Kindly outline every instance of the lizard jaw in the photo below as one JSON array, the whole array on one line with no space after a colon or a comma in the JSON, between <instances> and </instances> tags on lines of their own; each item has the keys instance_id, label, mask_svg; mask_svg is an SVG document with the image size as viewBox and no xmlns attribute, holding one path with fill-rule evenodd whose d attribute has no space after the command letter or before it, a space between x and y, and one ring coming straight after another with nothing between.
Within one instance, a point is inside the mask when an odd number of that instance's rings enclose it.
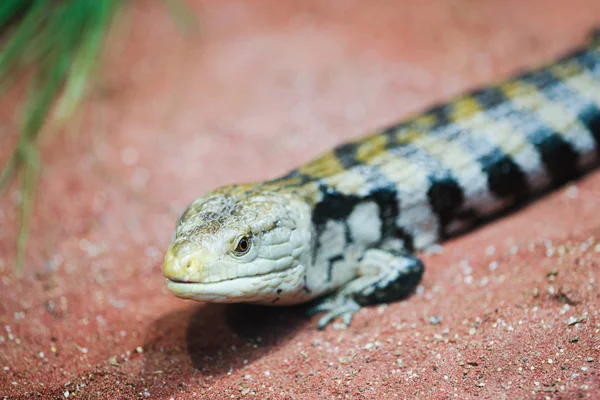
<instances>
[{"instance_id":1,"label":"lizard jaw","mask_svg":"<svg viewBox=\"0 0 600 400\"><path fill-rule=\"evenodd\" d=\"M205 283L176 281L167 278L167 285L170 291L177 297L199 301L219 303L249 303L283 305L297 304L305 301L303 295L303 284L305 268L302 264L282 270L259 275L242 277L215 282Z\"/></svg>"}]
</instances>

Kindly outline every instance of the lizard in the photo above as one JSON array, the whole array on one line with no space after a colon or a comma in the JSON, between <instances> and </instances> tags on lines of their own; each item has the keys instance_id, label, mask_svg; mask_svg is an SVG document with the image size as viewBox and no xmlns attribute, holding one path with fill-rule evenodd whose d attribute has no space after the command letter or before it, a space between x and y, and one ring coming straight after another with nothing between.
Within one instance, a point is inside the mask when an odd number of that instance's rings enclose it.
<instances>
[{"instance_id":1,"label":"lizard","mask_svg":"<svg viewBox=\"0 0 600 400\"><path fill-rule=\"evenodd\" d=\"M440 244L444 239L460 234L526 203L594 168L600 162L600 33L598 29L585 45L543 66L516 74L507 80L470 91L361 139L340 145L311 162L275 179L220 187L194 200L179 218L164 260L163 273L169 290L177 297L215 303L251 303L281 306L309 303L308 314L324 313L316 323L320 330L338 318L347 327L360 307L402 300L409 296L421 282L425 267L418 254Z\"/></svg>"}]
</instances>

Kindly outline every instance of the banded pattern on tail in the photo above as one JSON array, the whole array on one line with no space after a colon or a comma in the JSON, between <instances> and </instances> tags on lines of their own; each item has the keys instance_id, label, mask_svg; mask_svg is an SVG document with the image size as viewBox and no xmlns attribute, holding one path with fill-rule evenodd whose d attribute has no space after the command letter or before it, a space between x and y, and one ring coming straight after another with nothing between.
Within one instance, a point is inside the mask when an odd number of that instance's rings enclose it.
<instances>
[{"instance_id":1,"label":"banded pattern on tail","mask_svg":"<svg viewBox=\"0 0 600 400\"><path fill-rule=\"evenodd\" d=\"M342 220L348 217L361 199L375 201L385 222L385 235L394 232L410 248L422 249L455 232L467 228L479 220L527 200L538 194L571 180L598 164L600 150L600 47L595 40L592 47L570 55L547 67L526 73L506 82L469 93L441 106L437 106L414 118L362 140L343 145L287 176L302 177L302 182L319 187L313 221L321 228L333 209L338 210L335 218ZM389 218L394 218L395 228L390 227Z\"/></svg>"}]
</instances>

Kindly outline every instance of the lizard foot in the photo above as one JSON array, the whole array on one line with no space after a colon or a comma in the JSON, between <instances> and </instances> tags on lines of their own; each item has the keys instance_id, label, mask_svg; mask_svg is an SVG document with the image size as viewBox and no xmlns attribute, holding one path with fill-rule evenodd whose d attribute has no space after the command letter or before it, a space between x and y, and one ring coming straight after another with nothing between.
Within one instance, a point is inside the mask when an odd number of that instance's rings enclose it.
<instances>
[{"instance_id":1,"label":"lizard foot","mask_svg":"<svg viewBox=\"0 0 600 400\"><path fill-rule=\"evenodd\" d=\"M307 309L309 316L322 312L327 312L324 316L320 318L317 325L320 330L324 329L335 318L340 317L344 325L348 326L356 312L363 306L385 303L406 297L417 285L421 279L424 270L422 261L410 254L387 251L376 249L366 251L359 269L359 276L346 284L338 291L318 301Z\"/></svg>"},{"instance_id":2,"label":"lizard foot","mask_svg":"<svg viewBox=\"0 0 600 400\"><path fill-rule=\"evenodd\" d=\"M307 313L310 317L311 316L321 312L327 312L324 316L319 319L317 326L319 330L323 330L330 322L339 317L341 318L343 324L347 327L350 323L355 313L360 310L360 305L353 299L341 293L324 298L316 304L308 308Z\"/></svg>"}]
</instances>

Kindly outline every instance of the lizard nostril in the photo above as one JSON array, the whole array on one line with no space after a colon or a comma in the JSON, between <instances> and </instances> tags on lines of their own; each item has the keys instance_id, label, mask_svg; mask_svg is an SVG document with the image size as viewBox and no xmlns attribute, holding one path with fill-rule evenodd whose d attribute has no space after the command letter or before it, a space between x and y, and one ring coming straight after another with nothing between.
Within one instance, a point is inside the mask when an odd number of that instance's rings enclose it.
<instances>
[{"instance_id":1,"label":"lizard nostril","mask_svg":"<svg viewBox=\"0 0 600 400\"><path fill-rule=\"evenodd\" d=\"M193 268L194 267L194 263L192 259L189 259L185 264L185 268L188 269L188 270Z\"/></svg>"}]
</instances>

